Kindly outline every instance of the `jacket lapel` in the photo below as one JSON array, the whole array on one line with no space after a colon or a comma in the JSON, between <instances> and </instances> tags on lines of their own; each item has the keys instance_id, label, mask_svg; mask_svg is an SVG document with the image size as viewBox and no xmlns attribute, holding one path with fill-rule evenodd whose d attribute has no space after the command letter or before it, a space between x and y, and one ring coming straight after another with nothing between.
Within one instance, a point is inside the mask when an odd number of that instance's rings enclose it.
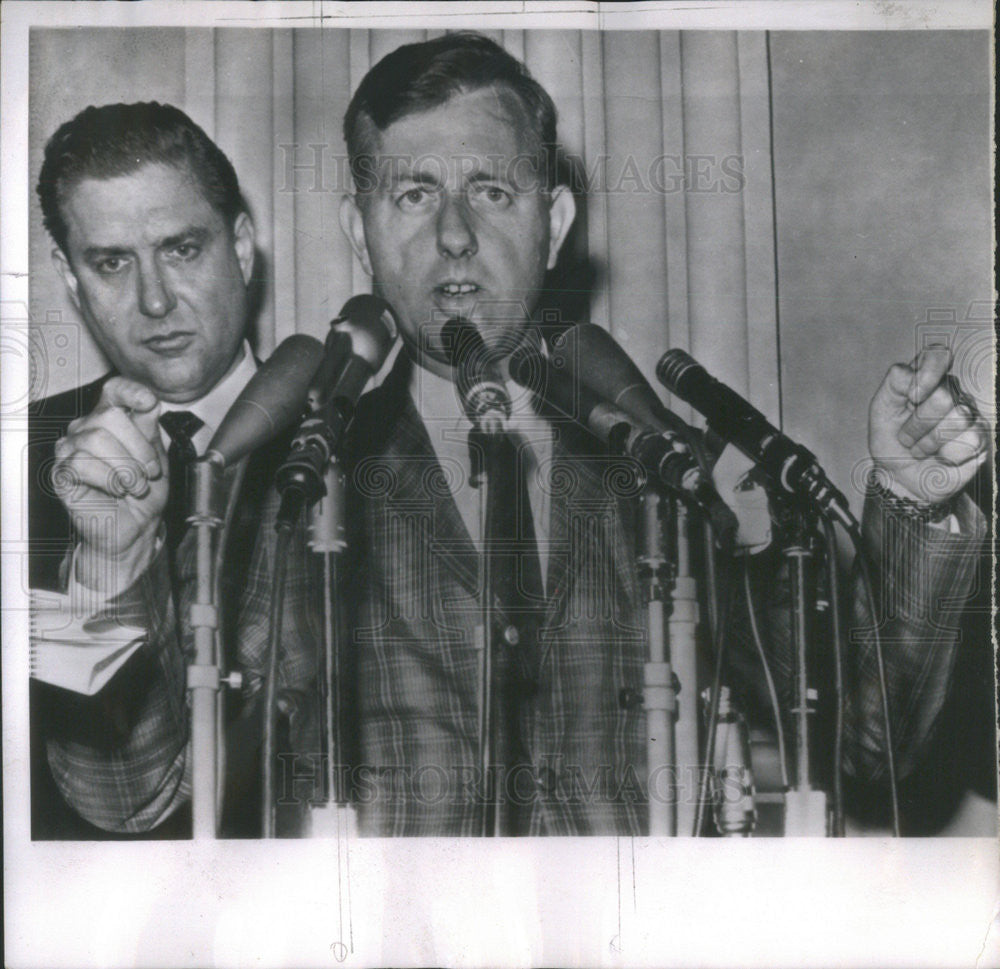
<instances>
[{"instance_id":1,"label":"jacket lapel","mask_svg":"<svg viewBox=\"0 0 1000 969\"><path fill-rule=\"evenodd\" d=\"M549 485L552 496L546 614L542 629L539 669L544 665L554 641L565 624L570 595L595 606L616 587L624 591L628 611L633 614L639 607L640 595L630 549L634 547L633 499L638 493L632 467L627 459L613 458L591 446L590 441L574 429L561 425L556 428ZM613 577L602 572L608 565L615 571Z\"/></svg>"},{"instance_id":2,"label":"jacket lapel","mask_svg":"<svg viewBox=\"0 0 1000 969\"><path fill-rule=\"evenodd\" d=\"M357 490L367 494L370 490L366 482L386 481L390 490L386 493L385 512L404 511L408 505L430 513L429 524L421 538L430 554L471 594L476 594L479 584L477 552L452 496L447 475L438 461L424 423L417 411L408 389L412 364L406 352L401 352L393 369L382 385L362 399L347 448L349 469Z\"/></svg>"}]
</instances>

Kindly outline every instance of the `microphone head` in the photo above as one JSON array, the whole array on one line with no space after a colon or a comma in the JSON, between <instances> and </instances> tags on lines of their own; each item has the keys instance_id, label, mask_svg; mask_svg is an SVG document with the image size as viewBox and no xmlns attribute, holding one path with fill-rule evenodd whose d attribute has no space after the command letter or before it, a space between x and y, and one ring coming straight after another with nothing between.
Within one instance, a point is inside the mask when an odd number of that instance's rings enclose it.
<instances>
[{"instance_id":1,"label":"microphone head","mask_svg":"<svg viewBox=\"0 0 1000 969\"><path fill-rule=\"evenodd\" d=\"M658 363L656 369L657 379L670 391L685 400L685 393L679 389L679 385L685 374L695 368L702 369L698 363L686 352L678 348L674 348L665 352Z\"/></svg>"},{"instance_id":2,"label":"microphone head","mask_svg":"<svg viewBox=\"0 0 1000 969\"><path fill-rule=\"evenodd\" d=\"M448 361L455 374L455 382L463 408L469 420L480 430L490 434L502 431L511 413L511 402L499 366L498 355L489 349L475 325L462 317L448 319L441 332L442 343L448 355Z\"/></svg>"},{"instance_id":3,"label":"microphone head","mask_svg":"<svg viewBox=\"0 0 1000 969\"><path fill-rule=\"evenodd\" d=\"M699 437L694 429L666 407L638 367L612 336L597 324L577 324L560 335L567 366L585 386L601 397L629 414L640 424L659 433L670 431L681 435L691 444Z\"/></svg>"},{"instance_id":4,"label":"microphone head","mask_svg":"<svg viewBox=\"0 0 1000 969\"><path fill-rule=\"evenodd\" d=\"M207 453L225 466L237 461L277 435L301 415L310 383L323 357L323 345L316 339L304 334L296 334L285 339L251 379L222 420L209 445Z\"/></svg>"},{"instance_id":5,"label":"microphone head","mask_svg":"<svg viewBox=\"0 0 1000 969\"><path fill-rule=\"evenodd\" d=\"M352 350L351 334L331 329L325 343L322 361L313 375L308 391L306 404L310 410L315 411L325 402Z\"/></svg>"},{"instance_id":6,"label":"microphone head","mask_svg":"<svg viewBox=\"0 0 1000 969\"><path fill-rule=\"evenodd\" d=\"M309 408L314 412L319 411L336 395L356 402L371 376L379 370L389 354L397 334L394 312L386 301L371 294L361 294L350 299L345 303L339 316L332 320L326 342L323 362L315 373L308 395Z\"/></svg>"},{"instance_id":7,"label":"microphone head","mask_svg":"<svg viewBox=\"0 0 1000 969\"><path fill-rule=\"evenodd\" d=\"M348 334L351 339L351 350L354 355L363 359L374 373L382 366L397 336L397 329L394 312L388 302L372 294L360 294L351 298L344 304L338 317L332 324L334 331Z\"/></svg>"},{"instance_id":8,"label":"microphone head","mask_svg":"<svg viewBox=\"0 0 1000 969\"><path fill-rule=\"evenodd\" d=\"M540 404L542 414L550 419L571 421L583 427L608 444L608 431L623 422L631 426L635 422L632 416L604 399L596 392L585 384L561 358L548 359L534 346L525 341L508 359L508 368L512 379L534 395Z\"/></svg>"}]
</instances>

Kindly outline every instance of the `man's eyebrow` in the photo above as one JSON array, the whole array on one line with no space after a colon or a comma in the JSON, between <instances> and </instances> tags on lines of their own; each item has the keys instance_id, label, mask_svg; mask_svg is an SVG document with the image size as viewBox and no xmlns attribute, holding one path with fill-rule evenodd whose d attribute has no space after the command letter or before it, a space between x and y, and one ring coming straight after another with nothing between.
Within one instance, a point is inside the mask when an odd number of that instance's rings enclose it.
<instances>
[{"instance_id":1,"label":"man's eyebrow","mask_svg":"<svg viewBox=\"0 0 1000 969\"><path fill-rule=\"evenodd\" d=\"M437 173L416 171L391 167L389 172L388 181L391 186L396 186L402 183L408 183L436 187L441 183ZM466 180L471 184L491 183L512 184L504 170L483 170L468 173Z\"/></svg>"},{"instance_id":2,"label":"man's eyebrow","mask_svg":"<svg viewBox=\"0 0 1000 969\"><path fill-rule=\"evenodd\" d=\"M118 256L128 255L129 251L127 248L116 246L91 246L84 249L83 256L85 260L90 261L97 259Z\"/></svg>"},{"instance_id":3,"label":"man's eyebrow","mask_svg":"<svg viewBox=\"0 0 1000 969\"><path fill-rule=\"evenodd\" d=\"M497 183L508 184L510 180L507 172L501 171L485 171L469 174L468 181L475 184L486 183Z\"/></svg>"},{"instance_id":4,"label":"man's eyebrow","mask_svg":"<svg viewBox=\"0 0 1000 969\"><path fill-rule=\"evenodd\" d=\"M210 237L211 233L207 227L201 226L190 226L177 233L171 235L160 240L157 245L158 248L170 248L186 242L193 242L197 244L203 243Z\"/></svg>"},{"instance_id":5,"label":"man's eyebrow","mask_svg":"<svg viewBox=\"0 0 1000 969\"><path fill-rule=\"evenodd\" d=\"M211 236L211 232L208 228L201 226L189 226L176 233L172 234L157 241L156 248L170 248L186 242L203 243ZM128 255L132 251L127 247L116 245L107 246L90 246L84 249L83 254L84 259L91 261L96 259Z\"/></svg>"},{"instance_id":6,"label":"man's eyebrow","mask_svg":"<svg viewBox=\"0 0 1000 969\"><path fill-rule=\"evenodd\" d=\"M409 169L402 169L396 165L390 165L388 176L389 183L395 185L403 182L414 183L422 185L434 186L438 185L440 180L434 175L427 172L413 171Z\"/></svg>"}]
</instances>

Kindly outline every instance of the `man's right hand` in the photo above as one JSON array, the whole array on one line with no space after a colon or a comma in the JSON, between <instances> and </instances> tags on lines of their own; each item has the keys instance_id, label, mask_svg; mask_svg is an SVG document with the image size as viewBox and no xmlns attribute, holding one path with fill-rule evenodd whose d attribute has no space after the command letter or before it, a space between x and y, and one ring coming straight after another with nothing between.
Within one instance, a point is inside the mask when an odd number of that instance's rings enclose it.
<instances>
[{"instance_id":1,"label":"man's right hand","mask_svg":"<svg viewBox=\"0 0 1000 969\"><path fill-rule=\"evenodd\" d=\"M77 581L94 590L113 592L129 586L150 563L168 495L167 459L158 428L159 399L143 384L117 376L105 383L99 403L91 414L73 421L55 447L54 487L73 520L80 544L76 556Z\"/></svg>"}]
</instances>

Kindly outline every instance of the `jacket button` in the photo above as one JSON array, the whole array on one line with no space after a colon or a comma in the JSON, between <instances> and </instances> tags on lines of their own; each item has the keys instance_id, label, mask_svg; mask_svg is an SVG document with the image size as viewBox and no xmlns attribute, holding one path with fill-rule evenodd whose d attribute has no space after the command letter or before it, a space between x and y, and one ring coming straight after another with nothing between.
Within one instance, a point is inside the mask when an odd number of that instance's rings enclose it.
<instances>
[{"instance_id":1,"label":"jacket button","mask_svg":"<svg viewBox=\"0 0 1000 969\"><path fill-rule=\"evenodd\" d=\"M543 793L549 795L553 794L556 789L558 781L557 775L554 769L548 766L545 766L538 769L536 782L539 790Z\"/></svg>"},{"instance_id":2,"label":"jacket button","mask_svg":"<svg viewBox=\"0 0 1000 969\"><path fill-rule=\"evenodd\" d=\"M633 688L625 687L619 693L619 705L626 710L632 710L637 709L643 705L643 695L641 691Z\"/></svg>"}]
</instances>

